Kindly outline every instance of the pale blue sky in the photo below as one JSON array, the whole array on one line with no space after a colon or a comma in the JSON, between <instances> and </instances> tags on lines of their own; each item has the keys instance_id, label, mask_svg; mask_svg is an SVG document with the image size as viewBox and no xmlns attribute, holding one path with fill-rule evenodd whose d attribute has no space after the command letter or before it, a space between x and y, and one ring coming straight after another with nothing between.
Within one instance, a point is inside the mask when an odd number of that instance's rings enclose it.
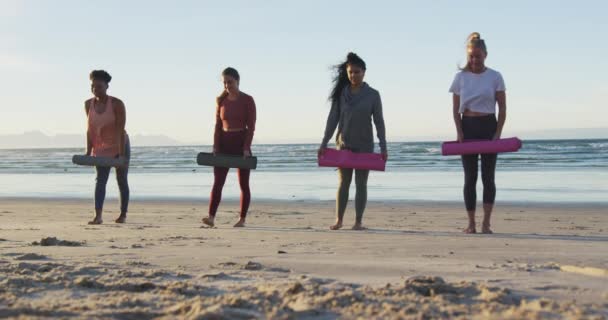
<instances>
[{"instance_id":1,"label":"pale blue sky","mask_svg":"<svg viewBox=\"0 0 608 320\"><path fill-rule=\"evenodd\" d=\"M366 60L368 67L366 81L382 94L389 141L415 136L444 138L453 136L450 95L447 91L459 64L463 62L465 39L470 32L478 31L487 42L489 53L487 65L501 72L506 82L509 114L505 134L542 129L608 127L608 42L607 1L570 1L559 4L553 1L275 1L164 1L0 0L0 103L2 123L0 135L39 129L48 134L85 132L85 122L82 103L90 96L88 74L91 69L104 68L113 75L109 94L122 98L127 107L127 128L130 133L163 134L188 142L207 143L211 141L214 118L214 97L221 91L220 72L226 66L236 67L242 75L241 89L254 96L258 107L257 142L320 141L328 110L327 95L330 89L330 66L341 61L349 50L356 52Z\"/></svg>"}]
</instances>

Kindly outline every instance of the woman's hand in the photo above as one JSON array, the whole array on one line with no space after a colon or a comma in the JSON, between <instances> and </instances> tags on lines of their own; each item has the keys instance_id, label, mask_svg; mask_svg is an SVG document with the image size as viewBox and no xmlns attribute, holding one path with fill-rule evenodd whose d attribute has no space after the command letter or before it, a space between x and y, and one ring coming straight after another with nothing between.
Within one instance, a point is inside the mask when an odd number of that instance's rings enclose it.
<instances>
[{"instance_id":1,"label":"woman's hand","mask_svg":"<svg viewBox=\"0 0 608 320\"><path fill-rule=\"evenodd\" d=\"M457 141L461 143L464 141L464 135L462 131L458 131L457 134Z\"/></svg>"},{"instance_id":2,"label":"woman's hand","mask_svg":"<svg viewBox=\"0 0 608 320\"><path fill-rule=\"evenodd\" d=\"M382 160L385 162L389 161L388 160L388 153L389 152L385 151L381 153Z\"/></svg>"},{"instance_id":3,"label":"woman's hand","mask_svg":"<svg viewBox=\"0 0 608 320\"><path fill-rule=\"evenodd\" d=\"M493 140L499 140L501 138L501 134L500 132L496 132L496 133L493 138Z\"/></svg>"},{"instance_id":4,"label":"woman's hand","mask_svg":"<svg viewBox=\"0 0 608 320\"><path fill-rule=\"evenodd\" d=\"M325 147L320 147L318 150L318 157L322 157L325 153L326 149Z\"/></svg>"},{"instance_id":5,"label":"woman's hand","mask_svg":"<svg viewBox=\"0 0 608 320\"><path fill-rule=\"evenodd\" d=\"M248 150L244 150L243 154L245 158L250 157L252 156L251 152Z\"/></svg>"}]
</instances>

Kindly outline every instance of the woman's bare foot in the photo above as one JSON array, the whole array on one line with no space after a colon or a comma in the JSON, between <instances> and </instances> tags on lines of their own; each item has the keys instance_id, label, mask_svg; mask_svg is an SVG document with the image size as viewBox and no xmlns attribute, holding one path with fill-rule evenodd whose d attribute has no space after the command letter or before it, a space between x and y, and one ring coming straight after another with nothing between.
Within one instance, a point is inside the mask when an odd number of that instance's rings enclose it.
<instances>
[{"instance_id":1,"label":"woman's bare foot","mask_svg":"<svg viewBox=\"0 0 608 320\"><path fill-rule=\"evenodd\" d=\"M463 230L464 233L469 234L474 234L476 233L476 229L475 226L468 226L467 228Z\"/></svg>"},{"instance_id":2,"label":"woman's bare foot","mask_svg":"<svg viewBox=\"0 0 608 320\"><path fill-rule=\"evenodd\" d=\"M342 221L338 220L334 225L330 226L330 230L337 230L341 229L343 225Z\"/></svg>"},{"instance_id":3,"label":"woman's bare foot","mask_svg":"<svg viewBox=\"0 0 608 320\"><path fill-rule=\"evenodd\" d=\"M202 223L203 223L209 226L210 227L214 227L214 217L205 217L202 219Z\"/></svg>"},{"instance_id":4,"label":"woman's bare foot","mask_svg":"<svg viewBox=\"0 0 608 320\"><path fill-rule=\"evenodd\" d=\"M482 231L480 231L484 234L493 234L492 230L490 229L490 225L488 224L483 224L482 227Z\"/></svg>"},{"instance_id":5,"label":"woman's bare foot","mask_svg":"<svg viewBox=\"0 0 608 320\"><path fill-rule=\"evenodd\" d=\"M236 228L245 227L245 222L247 221L243 218L240 218L238 222L232 227Z\"/></svg>"},{"instance_id":6,"label":"woman's bare foot","mask_svg":"<svg viewBox=\"0 0 608 320\"><path fill-rule=\"evenodd\" d=\"M101 217L102 216L95 216L95 218L87 223L90 225L99 225L103 223L103 221Z\"/></svg>"},{"instance_id":7,"label":"woman's bare foot","mask_svg":"<svg viewBox=\"0 0 608 320\"><path fill-rule=\"evenodd\" d=\"M355 223L352 228L352 230L367 230L366 226L365 228L361 223Z\"/></svg>"},{"instance_id":8,"label":"woman's bare foot","mask_svg":"<svg viewBox=\"0 0 608 320\"><path fill-rule=\"evenodd\" d=\"M115 223L119 223L121 224L126 222L126 213L125 215L121 214L115 221Z\"/></svg>"}]
</instances>

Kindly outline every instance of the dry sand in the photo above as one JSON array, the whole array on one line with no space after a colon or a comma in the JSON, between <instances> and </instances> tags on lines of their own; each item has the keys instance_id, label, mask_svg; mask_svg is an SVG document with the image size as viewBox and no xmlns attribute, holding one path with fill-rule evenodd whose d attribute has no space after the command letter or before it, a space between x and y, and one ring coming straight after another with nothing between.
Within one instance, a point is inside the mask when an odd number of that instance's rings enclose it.
<instances>
[{"instance_id":1,"label":"dry sand","mask_svg":"<svg viewBox=\"0 0 608 320\"><path fill-rule=\"evenodd\" d=\"M238 216L236 203L223 203L218 214L217 229L201 228L200 219L205 212L206 203L152 201L132 202L127 225L112 223L117 214L115 201L108 201L103 226L90 226L85 223L91 218L92 201L68 200L0 199L0 317L114 318L119 319L163 318L210 319L421 319L430 318L471 319L525 319L544 318L567 319L608 319L608 207L593 206L533 205L499 206L493 220L494 235L466 235L459 232L466 223L461 204L406 203L369 203L364 222L371 230L361 232L348 230L354 219L352 204L347 212L346 229L338 231L327 230L333 219L333 202L253 202L246 229L231 228Z\"/></svg>"}]
</instances>

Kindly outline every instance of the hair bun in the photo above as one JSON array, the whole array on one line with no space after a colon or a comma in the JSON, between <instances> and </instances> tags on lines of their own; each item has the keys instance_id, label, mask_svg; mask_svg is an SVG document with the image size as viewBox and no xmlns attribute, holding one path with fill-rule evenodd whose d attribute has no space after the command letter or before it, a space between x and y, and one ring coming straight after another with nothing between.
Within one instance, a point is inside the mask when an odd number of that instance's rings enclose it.
<instances>
[{"instance_id":1,"label":"hair bun","mask_svg":"<svg viewBox=\"0 0 608 320\"><path fill-rule=\"evenodd\" d=\"M474 32L469 35L468 40L469 42L478 40L482 40L481 39L480 33L476 32Z\"/></svg>"}]
</instances>

